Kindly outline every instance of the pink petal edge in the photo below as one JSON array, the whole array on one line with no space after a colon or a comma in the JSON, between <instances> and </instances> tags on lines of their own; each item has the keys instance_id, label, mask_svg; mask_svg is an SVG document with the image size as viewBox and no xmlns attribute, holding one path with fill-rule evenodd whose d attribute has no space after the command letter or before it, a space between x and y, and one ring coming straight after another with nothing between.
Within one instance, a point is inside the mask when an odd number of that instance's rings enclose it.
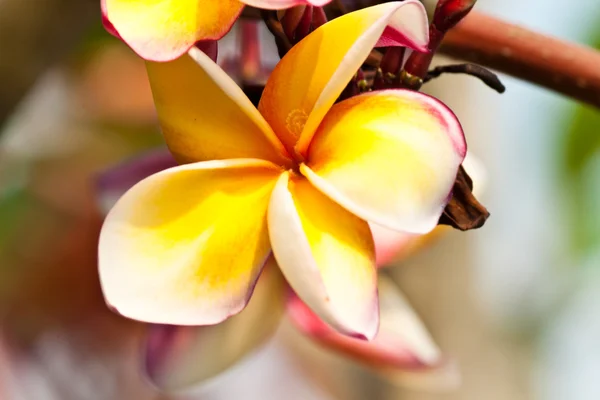
<instances>
[{"instance_id":1,"label":"pink petal edge","mask_svg":"<svg viewBox=\"0 0 600 400\"><path fill-rule=\"evenodd\" d=\"M116 37L120 39L121 38L114 26L110 21L108 18L107 10L106 5L106 0L101 0L101 9L102 23L105 29L111 34Z\"/></svg>"},{"instance_id":2,"label":"pink petal edge","mask_svg":"<svg viewBox=\"0 0 600 400\"><path fill-rule=\"evenodd\" d=\"M331 0L242 0L242 2L248 5L259 8L268 9L274 10L285 9L300 5L311 5L319 7L323 6L331 2Z\"/></svg>"},{"instance_id":3,"label":"pink petal edge","mask_svg":"<svg viewBox=\"0 0 600 400\"><path fill-rule=\"evenodd\" d=\"M401 342L393 337L385 335L382 331L371 341L367 341L343 335L328 326L305 305L296 295L292 294L288 300L287 313L293 323L300 331L326 347L340 352L359 361L377 368L406 369L413 370L430 368L432 365L419 359L410 349Z\"/></svg>"}]
</instances>

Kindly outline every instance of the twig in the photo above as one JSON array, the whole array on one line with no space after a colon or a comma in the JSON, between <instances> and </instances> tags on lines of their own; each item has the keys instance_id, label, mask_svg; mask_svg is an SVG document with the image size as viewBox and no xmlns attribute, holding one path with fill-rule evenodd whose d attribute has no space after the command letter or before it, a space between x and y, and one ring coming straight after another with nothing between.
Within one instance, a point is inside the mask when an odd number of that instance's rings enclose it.
<instances>
[{"instance_id":1,"label":"twig","mask_svg":"<svg viewBox=\"0 0 600 400\"><path fill-rule=\"evenodd\" d=\"M536 84L540 85L589 104L600 107L600 53L589 48L542 35L474 11L447 34L439 52L453 57L476 63Z\"/></svg>"},{"instance_id":2,"label":"twig","mask_svg":"<svg viewBox=\"0 0 600 400\"><path fill-rule=\"evenodd\" d=\"M498 76L485 68L475 64L466 63L464 64L459 64L440 66L430 70L424 78L423 81L425 83L445 73L457 73L466 74L480 79L484 84L500 93L504 93L505 87L500 80Z\"/></svg>"}]
</instances>

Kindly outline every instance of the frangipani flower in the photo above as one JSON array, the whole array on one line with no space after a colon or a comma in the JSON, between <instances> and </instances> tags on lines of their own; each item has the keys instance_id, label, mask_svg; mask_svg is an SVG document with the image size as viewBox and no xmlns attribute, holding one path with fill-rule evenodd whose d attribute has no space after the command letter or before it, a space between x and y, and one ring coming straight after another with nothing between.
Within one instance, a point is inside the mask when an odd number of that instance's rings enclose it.
<instances>
[{"instance_id":1,"label":"frangipani flower","mask_svg":"<svg viewBox=\"0 0 600 400\"><path fill-rule=\"evenodd\" d=\"M220 39L229 31L246 5L267 9L282 9L301 4L320 6L327 4L331 0L168 0L100 0L104 25L109 32L120 38L144 59L156 61L170 61L186 53L196 42Z\"/></svg>"},{"instance_id":2,"label":"frangipani flower","mask_svg":"<svg viewBox=\"0 0 600 400\"><path fill-rule=\"evenodd\" d=\"M291 293L271 256L258 282L251 300L243 312L219 324L208 326L149 325L144 348L144 363L146 375L157 387L168 391L181 389L204 381L226 370L256 350L274 334L285 312L298 330L330 350L349 356L383 374L408 386L421 388L424 380L428 389L445 388L453 385L454 371L451 364L444 358L415 313L394 284L387 278L379 276L379 291L382 298L381 327L375 339L370 342L341 335L327 326L296 296ZM167 151L155 151L119 166L103 174L98 181L99 205L103 212L108 212L119 196L138 182L150 175L178 165ZM376 247L387 258L393 249L403 254L402 250L416 235L383 237L388 230L380 230Z\"/></svg>"},{"instance_id":3,"label":"frangipani flower","mask_svg":"<svg viewBox=\"0 0 600 400\"><path fill-rule=\"evenodd\" d=\"M373 341L364 341L339 334L324 323L296 296L290 293L272 257L260 278L251 300L243 312L218 325L194 327L163 325L150 325L147 334L144 363L147 375L157 386L165 390L178 390L213 377L243 359L269 339L277 328L284 311L299 331L327 349L355 359L386 378L413 389L448 390L458 386L460 377L455 364L443 356L418 317L399 290L390 279L380 275L378 280L381 303L381 322L379 331ZM100 209L107 213L119 197L139 181L162 170L176 166L176 162L166 150L157 150L125 163L103 174L98 182ZM427 235L422 235L397 232L370 224L375 243L377 263L380 267L391 260L404 259L441 236L451 228L440 225ZM486 180L481 166L472 156L466 155L463 165L475 183L475 192L480 196Z\"/></svg>"},{"instance_id":4,"label":"frangipani flower","mask_svg":"<svg viewBox=\"0 0 600 400\"><path fill-rule=\"evenodd\" d=\"M418 1L387 3L348 14L320 27L292 49L272 72L257 110L234 83L208 56L193 47L187 56L169 63L148 63L149 76L165 139L173 155L183 165L154 174L133 187L119 200L106 219L100 236L100 277L107 302L125 316L149 322L178 325L202 325L219 323L242 310L248 302L266 259L272 253L291 288L323 321L346 335L370 339L376 335L379 321L374 247L368 221L399 230L424 234L434 228L443 210L466 150L462 130L454 115L439 101L414 91L396 90L367 93L333 105L339 95L375 44L404 45L423 51L428 41L426 14Z\"/></svg>"}]
</instances>

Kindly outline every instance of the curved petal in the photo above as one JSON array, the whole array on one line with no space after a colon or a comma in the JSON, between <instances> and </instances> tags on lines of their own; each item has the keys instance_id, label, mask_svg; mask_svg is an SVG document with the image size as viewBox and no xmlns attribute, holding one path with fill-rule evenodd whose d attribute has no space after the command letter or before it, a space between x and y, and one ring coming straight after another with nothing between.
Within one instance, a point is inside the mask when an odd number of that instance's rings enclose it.
<instances>
[{"instance_id":1,"label":"curved petal","mask_svg":"<svg viewBox=\"0 0 600 400\"><path fill-rule=\"evenodd\" d=\"M110 32L119 36L137 53L144 59L156 61L169 61L177 58L184 54L198 41L219 39L227 33L243 9L244 4L237 0L202 1L196 0L102 0L103 19Z\"/></svg>"},{"instance_id":2,"label":"curved petal","mask_svg":"<svg viewBox=\"0 0 600 400\"><path fill-rule=\"evenodd\" d=\"M186 327L167 325L154 325L149 328L145 349L145 370L151 381L162 390L175 390L204 381L222 372L250 354L271 337L277 328L284 309L284 297L287 292L287 286L273 258L270 257L259 279L251 300L243 311L220 324L210 326Z\"/></svg>"},{"instance_id":3,"label":"curved petal","mask_svg":"<svg viewBox=\"0 0 600 400\"><path fill-rule=\"evenodd\" d=\"M153 150L135 158L122 163L102 173L96 181L96 190L98 198L98 203L101 213L106 215L119 199L123 195L138 182L154 174L166 169L174 167L178 165L169 152L165 148L158 150Z\"/></svg>"},{"instance_id":4,"label":"curved petal","mask_svg":"<svg viewBox=\"0 0 600 400\"><path fill-rule=\"evenodd\" d=\"M425 52L428 41L428 26L426 13L422 5L416 0L409 0L402 2L391 2L356 11L335 19L320 27L291 49L276 67L268 81L258 107L290 152L296 145L299 153L304 154L317 127L325 115L376 44L387 26L391 27L387 32L394 33L393 40L387 40L388 44L406 45Z\"/></svg>"},{"instance_id":5,"label":"curved petal","mask_svg":"<svg viewBox=\"0 0 600 400\"><path fill-rule=\"evenodd\" d=\"M273 192L268 211L269 234L274 255L286 279L297 294L325 321L344 334L369 339L375 335L378 327L378 305L374 256L374 246L368 224L349 213L315 189L308 181L299 177L290 178L286 172L280 178Z\"/></svg>"},{"instance_id":6,"label":"curved petal","mask_svg":"<svg viewBox=\"0 0 600 400\"><path fill-rule=\"evenodd\" d=\"M465 155L466 147L461 127L454 114L439 101L421 93L407 90L386 90L356 96L335 105L327 115L316 134L309 150L307 164L301 166L301 172L317 187L341 205L359 217L391 229L416 233L427 233L435 227L448 200L459 167Z\"/></svg>"},{"instance_id":7,"label":"curved petal","mask_svg":"<svg viewBox=\"0 0 600 400\"><path fill-rule=\"evenodd\" d=\"M241 158L256 158L270 160L277 164L285 164L287 159L284 155L285 151L281 143L263 118L243 92L227 74L205 54L196 48L192 48L188 55L168 63L147 63L149 78L162 130L168 146L178 161L184 163L218 159Z\"/></svg>"},{"instance_id":8,"label":"curved petal","mask_svg":"<svg viewBox=\"0 0 600 400\"><path fill-rule=\"evenodd\" d=\"M340 352L376 368L413 370L438 365L442 360L440 352L416 314L393 282L388 278L380 276L378 281L380 297L380 330L373 340L369 342L342 335L330 328L318 317L297 297L292 297L288 302L288 314L298 329L321 344L329 348Z\"/></svg>"},{"instance_id":9,"label":"curved petal","mask_svg":"<svg viewBox=\"0 0 600 400\"><path fill-rule=\"evenodd\" d=\"M242 0L245 4L253 7L265 9L271 9L275 10L286 9L298 5L307 4L320 7L328 4L332 0Z\"/></svg>"},{"instance_id":10,"label":"curved petal","mask_svg":"<svg viewBox=\"0 0 600 400\"><path fill-rule=\"evenodd\" d=\"M217 323L242 310L250 296L259 273L270 250L266 222L267 203L280 169L267 161L239 159L190 164L165 170L138 183L121 198L106 218L100 235L99 262L101 283L107 303L124 316L148 322L181 325L200 325Z\"/></svg>"}]
</instances>

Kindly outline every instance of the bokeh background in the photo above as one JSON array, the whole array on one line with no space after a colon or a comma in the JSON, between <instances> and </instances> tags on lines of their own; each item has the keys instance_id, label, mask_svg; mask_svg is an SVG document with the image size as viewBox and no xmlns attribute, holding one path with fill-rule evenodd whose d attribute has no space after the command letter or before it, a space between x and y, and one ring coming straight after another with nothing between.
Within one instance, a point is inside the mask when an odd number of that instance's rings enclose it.
<instances>
[{"instance_id":1,"label":"bokeh background","mask_svg":"<svg viewBox=\"0 0 600 400\"><path fill-rule=\"evenodd\" d=\"M144 327L109 312L103 302L97 276L95 251L101 220L93 184L100 173L137 154L162 144L143 64L130 50L102 30L97 0L0 0L0 400L195 399L327 400L331 399L600 400L600 121L600 112L525 82L502 76L508 91L501 96L469 77L444 76L425 88L451 106L464 125L471 152L480 159L487 173L482 201L493 215L481 230L466 233L452 232L416 255L397 264L390 272L422 317L443 351L458 361L463 383L458 390L446 393L412 391L373 375L354 362L321 350L284 323L274 339L241 364L202 387L171 398L155 392L139 373L139 340ZM562 1L554 0L479 0L476 9L551 35L600 47L600 10L597 0ZM238 74L240 30L236 27L221 43L219 59L233 76ZM265 65L276 63L274 44L264 31L262 53Z\"/></svg>"}]
</instances>

